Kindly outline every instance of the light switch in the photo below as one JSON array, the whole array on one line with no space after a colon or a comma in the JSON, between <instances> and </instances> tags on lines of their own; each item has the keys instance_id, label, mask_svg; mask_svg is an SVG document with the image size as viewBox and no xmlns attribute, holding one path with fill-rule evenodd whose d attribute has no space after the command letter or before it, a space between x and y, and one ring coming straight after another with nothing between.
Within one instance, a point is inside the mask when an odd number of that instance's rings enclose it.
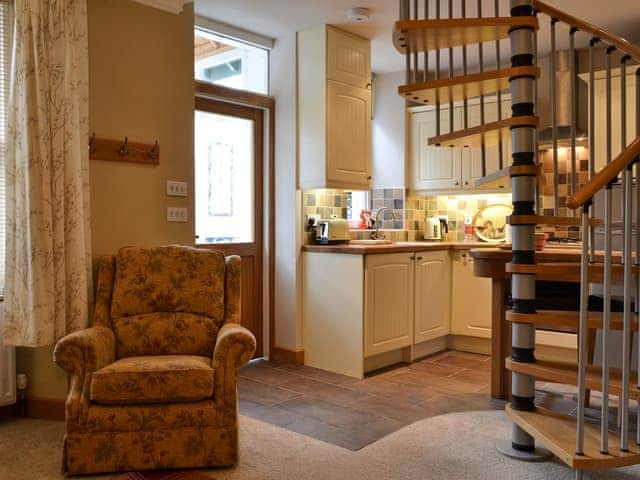
<instances>
[{"instance_id":1,"label":"light switch","mask_svg":"<svg viewBox=\"0 0 640 480\"><path fill-rule=\"evenodd\" d=\"M188 222L188 209L183 207L167 207L167 222Z\"/></svg>"},{"instance_id":2,"label":"light switch","mask_svg":"<svg viewBox=\"0 0 640 480\"><path fill-rule=\"evenodd\" d=\"M187 182L175 181L167 180L166 185L166 195L173 197L187 197Z\"/></svg>"}]
</instances>

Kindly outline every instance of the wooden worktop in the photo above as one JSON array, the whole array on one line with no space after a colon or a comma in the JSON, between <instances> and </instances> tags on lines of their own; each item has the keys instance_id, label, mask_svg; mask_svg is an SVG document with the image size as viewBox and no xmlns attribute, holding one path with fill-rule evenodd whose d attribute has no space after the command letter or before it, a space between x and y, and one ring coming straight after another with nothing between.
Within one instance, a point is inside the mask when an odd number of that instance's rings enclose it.
<instances>
[{"instance_id":1,"label":"wooden worktop","mask_svg":"<svg viewBox=\"0 0 640 480\"><path fill-rule=\"evenodd\" d=\"M536 251L536 261L539 263L564 262L572 263L581 261L581 249L573 247L546 247L542 250ZM509 261L512 255L511 250L507 248L494 248L472 249L471 254L475 259L482 260ZM604 252L596 250L595 263L604 262ZM622 254L618 251L613 251L613 263L621 263Z\"/></svg>"},{"instance_id":2,"label":"wooden worktop","mask_svg":"<svg viewBox=\"0 0 640 480\"><path fill-rule=\"evenodd\" d=\"M471 241L470 242L444 241L441 242L417 241L415 242L395 242L390 244L374 245L352 244L319 245L315 244L302 246L302 252L334 253L353 254L360 255L415 252L424 251L453 250L466 250L475 249L479 250L487 248L495 250L495 244Z\"/></svg>"}]
</instances>

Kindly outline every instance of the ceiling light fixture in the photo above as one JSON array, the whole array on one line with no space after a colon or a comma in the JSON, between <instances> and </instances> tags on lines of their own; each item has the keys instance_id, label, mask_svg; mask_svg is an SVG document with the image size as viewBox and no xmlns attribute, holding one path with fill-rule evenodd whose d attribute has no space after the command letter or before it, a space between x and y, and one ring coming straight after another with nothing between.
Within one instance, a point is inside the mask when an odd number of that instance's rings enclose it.
<instances>
[{"instance_id":1,"label":"ceiling light fixture","mask_svg":"<svg viewBox=\"0 0 640 480\"><path fill-rule=\"evenodd\" d=\"M350 21L356 23L363 23L368 22L371 18L372 14L372 10L368 8L364 7L352 7L347 12L347 16Z\"/></svg>"}]
</instances>

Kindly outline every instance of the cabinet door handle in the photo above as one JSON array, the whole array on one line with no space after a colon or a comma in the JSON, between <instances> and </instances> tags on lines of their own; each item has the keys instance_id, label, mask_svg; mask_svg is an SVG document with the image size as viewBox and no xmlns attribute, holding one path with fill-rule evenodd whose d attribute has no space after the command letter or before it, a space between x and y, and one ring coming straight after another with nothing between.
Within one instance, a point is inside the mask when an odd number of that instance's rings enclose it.
<instances>
[{"instance_id":1,"label":"cabinet door handle","mask_svg":"<svg viewBox=\"0 0 640 480\"><path fill-rule=\"evenodd\" d=\"M456 181L455 184L455 186L459 186L460 182L458 181Z\"/></svg>"},{"instance_id":2,"label":"cabinet door handle","mask_svg":"<svg viewBox=\"0 0 640 480\"><path fill-rule=\"evenodd\" d=\"M372 87L372 83L367 83L365 88L367 89L371 89Z\"/></svg>"},{"instance_id":3,"label":"cabinet door handle","mask_svg":"<svg viewBox=\"0 0 640 480\"><path fill-rule=\"evenodd\" d=\"M467 182L466 180L464 183L465 186L468 186L469 184L468 180Z\"/></svg>"},{"instance_id":4,"label":"cabinet door handle","mask_svg":"<svg viewBox=\"0 0 640 480\"><path fill-rule=\"evenodd\" d=\"M416 260L422 260L423 257L419 256L420 257L416 257Z\"/></svg>"}]
</instances>

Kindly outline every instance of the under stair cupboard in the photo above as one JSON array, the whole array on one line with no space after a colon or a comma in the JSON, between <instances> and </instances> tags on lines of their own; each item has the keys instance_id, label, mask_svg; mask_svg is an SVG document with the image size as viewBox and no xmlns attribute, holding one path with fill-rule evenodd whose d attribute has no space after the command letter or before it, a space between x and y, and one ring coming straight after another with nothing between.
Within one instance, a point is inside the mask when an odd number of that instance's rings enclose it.
<instances>
[{"instance_id":1,"label":"under stair cupboard","mask_svg":"<svg viewBox=\"0 0 640 480\"><path fill-rule=\"evenodd\" d=\"M297 33L299 176L300 189L325 188L340 188L366 190L370 189L371 173L371 111L372 105L370 40L324 25Z\"/></svg>"}]
</instances>

